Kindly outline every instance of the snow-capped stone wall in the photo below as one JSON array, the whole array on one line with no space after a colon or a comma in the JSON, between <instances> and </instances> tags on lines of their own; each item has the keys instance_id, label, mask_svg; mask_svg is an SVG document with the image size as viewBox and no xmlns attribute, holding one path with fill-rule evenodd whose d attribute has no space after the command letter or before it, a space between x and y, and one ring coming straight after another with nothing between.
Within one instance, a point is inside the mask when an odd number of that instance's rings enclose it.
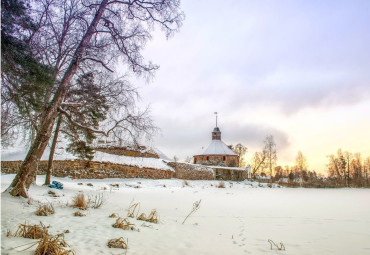
<instances>
[{"instance_id":1,"label":"snow-capped stone wall","mask_svg":"<svg viewBox=\"0 0 370 255\"><path fill-rule=\"evenodd\" d=\"M95 147L94 150L102 152L116 155L120 155L132 157L141 157L156 158L160 158L159 155L152 150L138 150L130 149L126 147L114 147L112 146L106 147L100 146L102 147Z\"/></svg>"},{"instance_id":2,"label":"snow-capped stone wall","mask_svg":"<svg viewBox=\"0 0 370 255\"><path fill-rule=\"evenodd\" d=\"M180 179L195 180L214 180L215 178L213 169L202 165L184 163L172 162L168 162L168 165L174 169L176 173L175 177Z\"/></svg>"},{"instance_id":3,"label":"snow-capped stone wall","mask_svg":"<svg viewBox=\"0 0 370 255\"><path fill-rule=\"evenodd\" d=\"M159 169L144 167L133 166L108 162L107 162L76 160L55 160L53 163L53 171L52 175L58 177L70 177L76 179L92 179L115 178L138 178L161 179L167 179L175 177L175 173L171 168L165 169ZM1 173L17 173L22 161L1 161ZM37 174L46 174L47 165L47 161L40 161L38 167Z\"/></svg>"}]
</instances>

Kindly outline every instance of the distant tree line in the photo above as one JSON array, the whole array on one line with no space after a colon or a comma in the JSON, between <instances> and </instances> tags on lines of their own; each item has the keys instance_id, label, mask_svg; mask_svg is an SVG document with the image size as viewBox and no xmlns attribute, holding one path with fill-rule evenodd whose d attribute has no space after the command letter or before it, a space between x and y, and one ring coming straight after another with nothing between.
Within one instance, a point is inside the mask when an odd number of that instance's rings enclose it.
<instances>
[{"instance_id":1,"label":"distant tree line","mask_svg":"<svg viewBox=\"0 0 370 255\"><path fill-rule=\"evenodd\" d=\"M364 159L362 157L360 153L353 153L346 151L344 152L340 149L338 149L337 154L332 154L328 156L329 162L327 166L328 168L328 178L327 182L338 187L370 187L369 177L370 173L370 156Z\"/></svg>"},{"instance_id":2,"label":"distant tree line","mask_svg":"<svg viewBox=\"0 0 370 255\"><path fill-rule=\"evenodd\" d=\"M246 159L247 148L239 142L236 146L231 145L230 148L240 156L240 166L244 167L250 163L252 179L263 180L267 182L274 182L291 187L370 187L370 156L364 159L360 153L352 153L347 151L343 152L339 148L336 154L328 155L327 176L322 173L317 173L314 169L309 169L307 159L300 150L295 157L295 164L292 166L287 166L283 167L277 164L277 153L276 144L272 135L267 135L264 140L264 146L262 150L255 152L248 163ZM270 176L269 179L265 177Z\"/></svg>"}]
</instances>

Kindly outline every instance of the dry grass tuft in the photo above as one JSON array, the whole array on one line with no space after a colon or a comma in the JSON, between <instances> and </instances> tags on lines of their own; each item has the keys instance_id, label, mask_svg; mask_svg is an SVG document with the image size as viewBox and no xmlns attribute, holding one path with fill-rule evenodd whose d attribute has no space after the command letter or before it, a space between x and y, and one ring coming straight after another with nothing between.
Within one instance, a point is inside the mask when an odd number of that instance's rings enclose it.
<instances>
[{"instance_id":1,"label":"dry grass tuft","mask_svg":"<svg viewBox=\"0 0 370 255\"><path fill-rule=\"evenodd\" d=\"M146 217L147 218L145 213L141 213L137 218L137 220L139 220L146 221Z\"/></svg>"},{"instance_id":2,"label":"dry grass tuft","mask_svg":"<svg viewBox=\"0 0 370 255\"><path fill-rule=\"evenodd\" d=\"M115 218L119 217L118 214L114 213L112 213L112 214L108 216L111 218Z\"/></svg>"},{"instance_id":3,"label":"dry grass tuft","mask_svg":"<svg viewBox=\"0 0 370 255\"><path fill-rule=\"evenodd\" d=\"M157 209L153 209L152 211L147 218L146 222L147 221L152 223L156 223L156 225L159 221L159 216L156 210Z\"/></svg>"},{"instance_id":4,"label":"dry grass tuft","mask_svg":"<svg viewBox=\"0 0 370 255\"><path fill-rule=\"evenodd\" d=\"M7 233L6 236L8 237L12 236L12 234L10 230L11 229L7 229Z\"/></svg>"},{"instance_id":5,"label":"dry grass tuft","mask_svg":"<svg viewBox=\"0 0 370 255\"><path fill-rule=\"evenodd\" d=\"M72 207L78 208L82 210L87 210L88 208L88 204L85 198L85 195L82 193L78 193L73 199L71 206Z\"/></svg>"},{"instance_id":6,"label":"dry grass tuft","mask_svg":"<svg viewBox=\"0 0 370 255\"><path fill-rule=\"evenodd\" d=\"M18 227L17 231L15 232L13 236L16 237L20 237L33 239L37 239L42 238L47 235L48 235L48 231L44 224L41 221L39 225L29 225L25 222L24 224L20 224ZM11 232L9 230L7 234L7 236L11 236Z\"/></svg>"},{"instance_id":7,"label":"dry grass tuft","mask_svg":"<svg viewBox=\"0 0 370 255\"><path fill-rule=\"evenodd\" d=\"M64 248L69 246L68 245L64 240L64 234L59 234L55 236L45 235L38 243L38 245L35 252L36 255L43 255L47 254L58 255L66 255L73 254L73 255L76 253L72 250L67 250Z\"/></svg>"},{"instance_id":8,"label":"dry grass tuft","mask_svg":"<svg viewBox=\"0 0 370 255\"><path fill-rule=\"evenodd\" d=\"M135 224L128 222L130 221L126 218L122 218L121 217L117 218L115 223L112 226L115 228L120 228L124 230L137 230L139 231Z\"/></svg>"},{"instance_id":9,"label":"dry grass tuft","mask_svg":"<svg viewBox=\"0 0 370 255\"><path fill-rule=\"evenodd\" d=\"M278 250L285 250L285 247L283 243L281 242L280 241L280 246L270 239L268 239L268 241L270 244L270 249L273 250L273 244L277 249Z\"/></svg>"},{"instance_id":10,"label":"dry grass tuft","mask_svg":"<svg viewBox=\"0 0 370 255\"><path fill-rule=\"evenodd\" d=\"M128 217L134 218L137 217L138 214L140 209L140 203L138 202L139 203L135 203L129 206L130 207L126 210L128 211L127 216Z\"/></svg>"},{"instance_id":11,"label":"dry grass tuft","mask_svg":"<svg viewBox=\"0 0 370 255\"><path fill-rule=\"evenodd\" d=\"M120 184L116 183L118 184L109 184L113 187L119 188L120 186Z\"/></svg>"},{"instance_id":12,"label":"dry grass tuft","mask_svg":"<svg viewBox=\"0 0 370 255\"><path fill-rule=\"evenodd\" d=\"M80 217L87 216L79 211L75 211L77 212L74 212L74 216L78 216Z\"/></svg>"},{"instance_id":13,"label":"dry grass tuft","mask_svg":"<svg viewBox=\"0 0 370 255\"><path fill-rule=\"evenodd\" d=\"M113 239L109 240L108 243L108 247L111 248L117 248L126 249L127 251L128 245L128 240L126 241L122 238L124 237L119 237L121 238Z\"/></svg>"},{"instance_id":14,"label":"dry grass tuft","mask_svg":"<svg viewBox=\"0 0 370 255\"><path fill-rule=\"evenodd\" d=\"M30 196L27 201L27 204L32 205L34 201Z\"/></svg>"},{"instance_id":15,"label":"dry grass tuft","mask_svg":"<svg viewBox=\"0 0 370 255\"><path fill-rule=\"evenodd\" d=\"M225 188L225 183L222 181L221 180L217 186L217 188Z\"/></svg>"},{"instance_id":16,"label":"dry grass tuft","mask_svg":"<svg viewBox=\"0 0 370 255\"><path fill-rule=\"evenodd\" d=\"M87 186L91 186L92 188L93 184L91 183L87 183Z\"/></svg>"},{"instance_id":17,"label":"dry grass tuft","mask_svg":"<svg viewBox=\"0 0 370 255\"><path fill-rule=\"evenodd\" d=\"M139 220L145 221L157 224L159 223L159 216L156 210L157 209L153 209L149 215L147 216L146 217L145 213L140 214L138 218L136 219Z\"/></svg>"},{"instance_id":18,"label":"dry grass tuft","mask_svg":"<svg viewBox=\"0 0 370 255\"><path fill-rule=\"evenodd\" d=\"M149 225L144 222L141 226L144 227L153 228L153 225Z\"/></svg>"},{"instance_id":19,"label":"dry grass tuft","mask_svg":"<svg viewBox=\"0 0 370 255\"><path fill-rule=\"evenodd\" d=\"M53 205L50 203L46 204L43 204L38 207L35 213L38 216L47 216L55 213L55 211Z\"/></svg>"},{"instance_id":20,"label":"dry grass tuft","mask_svg":"<svg viewBox=\"0 0 370 255\"><path fill-rule=\"evenodd\" d=\"M49 192L47 193L53 197L59 197L59 195L58 195L53 191L49 190L51 191L47 191Z\"/></svg>"}]
</instances>

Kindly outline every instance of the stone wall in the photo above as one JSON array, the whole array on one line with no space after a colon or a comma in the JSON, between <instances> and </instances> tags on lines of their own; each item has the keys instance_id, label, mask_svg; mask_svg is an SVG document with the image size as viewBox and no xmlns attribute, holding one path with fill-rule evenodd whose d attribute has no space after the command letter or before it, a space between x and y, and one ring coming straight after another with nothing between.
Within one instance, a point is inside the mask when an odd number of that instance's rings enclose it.
<instances>
[{"instance_id":1,"label":"stone wall","mask_svg":"<svg viewBox=\"0 0 370 255\"><path fill-rule=\"evenodd\" d=\"M227 180L238 181L242 181L248 178L248 175L246 170L236 169L224 168L216 167L218 168L213 168L215 174L215 178L219 180Z\"/></svg>"},{"instance_id":2,"label":"stone wall","mask_svg":"<svg viewBox=\"0 0 370 255\"><path fill-rule=\"evenodd\" d=\"M174 169L176 173L175 176L176 178L190 180L214 180L215 178L214 173L212 169L208 167L200 165L189 164L187 163L169 162L168 165Z\"/></svg>"},{"instance_id":3,"label":"stone wall","mask_svg":"<svg viewBox=\"0 0 370 255\"><path fill-rule=\"evenodd\" d=\"M106 153L117 155L122 155L132 157L142 157L155 158L159 158L159 157L156 153L149 150L150 151L144 151L127 149L126 147L110 146L112 147L95 147L94 150L99 151Z\"/></svg>"},{"instance_id":4,"label":"stone wall","mask_svg":"<svg viewBox=\"0 0 370 255\"><path fill-rule=\"evenodd\" d=\"M161 179L165 179L174 178L176 172L168 170L163 170L148 168L141 168L134 166L129 166L120 164L116 164L108 162L89 161L79 160L55 160L53 163L53 170L52 175L56 177L70 177L74 179L91 179L114 178L138 178ZM1 161L1 173L17 173L22 161ZM47 161L41 161L38 165L37 174L46 174L47 165Z\"/></svg>"},{"instance_id":5,"label":"stone wall","mask_svg":"<svg viewBox=\"0 0 370 255\"><path fill-rule=\"evenodd\" d=\"M198 164L214 166L221 166L234 167L238 167L239 165L239 157L234 155L197 155L195 156L194 157L194 164Z\"/></svg>"}]
</instances>

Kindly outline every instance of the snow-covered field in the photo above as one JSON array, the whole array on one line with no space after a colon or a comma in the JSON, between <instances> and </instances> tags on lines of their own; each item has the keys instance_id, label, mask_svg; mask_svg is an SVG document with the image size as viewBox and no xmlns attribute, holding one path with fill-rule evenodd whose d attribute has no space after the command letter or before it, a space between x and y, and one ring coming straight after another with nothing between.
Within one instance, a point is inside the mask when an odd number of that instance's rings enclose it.
<instances>
[{"instance_id":1,"label":"snow-covered field","mask_svg":"<svg viewBox=\"0 0 370 255\"><path fill-rule=\"evenodd\" d=\"M35 250L35 246L25 251L19 251L28 246L18 247L34 240L17 237L6 237L7 228L14 232L19 224L26 220L31 224L38 224L41 220L46 226L50 225L49 233L56 234L69 230L64 239L77 254L122 254L124 250L106 247L109 239L121 237L127 238L129 247L127 254L310 254L370 254L370 189L296 189L259 187L257 183L247 182L225 182L226 188L216 188L218 181L188 181L189 187L181 180L110 179L98 180L73 180L66 178L52 178L64 184L64 190L56 190L41 186L32 186L29 193L34 201L29 205L26 199L10 197L7 193L1 193L1 254L31 254ZM140 202L140 212L148 213L155 208L160 214L160 223L146 227L140 226L144 222L128 218L139 227L140 232L117 229L111 226L116 219L107 217L114 212L125 218L131 201ZM88 195L104 194L105 203L99 209L87 209L85 217L74 217L72 213L77 210L66 205L78 191ZM35 216L38 202L53 202L56 213L50 216ZM188 218L184 225L180 224L190 211L194 202L201 199L201 208ZM270 250L268 239L285 244L286 251ZM7 188L14 176L1 174L1 191ZM50 189L61 196L55 198L48 195ZM37 184L42 185L45 176L38 176ZM120 184L119 189L109 184Z\"/></svg>"}]
</instances>

